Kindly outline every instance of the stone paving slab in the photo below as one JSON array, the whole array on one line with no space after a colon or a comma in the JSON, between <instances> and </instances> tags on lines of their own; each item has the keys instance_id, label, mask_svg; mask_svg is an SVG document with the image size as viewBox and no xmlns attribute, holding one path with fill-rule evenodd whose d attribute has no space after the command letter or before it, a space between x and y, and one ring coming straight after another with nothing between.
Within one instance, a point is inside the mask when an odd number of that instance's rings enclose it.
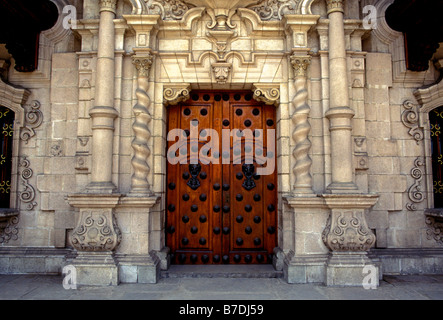
<instances>
[{"instance_id":1,"label":"stone paving slab","mask_svg":"<svg viewBox=\"0 0 443 320\"><path fill-rule=\"evenodd\" d=\"M273 278L269 279L257 278L163 278L156 284L122 284L112 287L84 287L74 290L65 290L62 285L63 277L57 276L22 275L0 275L0 300L184 300L243 300L252 301L275 300L439 300L443 299L443 276L386 276L377 290L366 290L360 287L346 288L327 287L319 284L287 284L282 278Z\"/></svg>"}]
</instances>

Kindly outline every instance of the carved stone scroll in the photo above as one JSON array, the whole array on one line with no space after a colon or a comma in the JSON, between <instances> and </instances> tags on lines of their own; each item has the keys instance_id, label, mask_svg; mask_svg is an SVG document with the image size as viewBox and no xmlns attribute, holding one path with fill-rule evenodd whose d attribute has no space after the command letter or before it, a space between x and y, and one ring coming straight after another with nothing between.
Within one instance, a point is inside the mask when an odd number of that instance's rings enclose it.
<instances>
[{"instance_id":1,"label":"carved stone scroll","mask_svg":"<svg viewBox=\"0 0 443 320\"><path fill-rule=\"evenodd\" d=\"M418 157L414 162L414 167L411 171L411 176L415 181L413 185L408 189L408 196L411 202L407 203L406 207L409 211L413 211L417 210L417 204L418 204L425 200L425 195L422 188L421 182L423 178L424 173L421 167L424 167L425 163L424 159L422 157Z\"/></svg>"},{"instance_id":2,"label":"carved stone scroll","mask_svg":"<svg viewBox=\"0 0 443 320\"><path fill-rule=\"evenodd\" d=\"M19 211L12 211L11 209L11 212L1 212L0 215L0 244L7 243L11 240L18 240L18 230L17 226L19 221L18 212Z\"/></svg>"},{"instance_id":3,"label":"carved stone scroll","mask_svg":"<svg viewBox=\"0 0 443 320\"><path fill-rule=\"evenodd\" d=\"M33 210L37 203L34 201L35 197L35 190L33 186L29 183L29 179L33 176L33 170L29 168L31 162L24 156L20 162L19 166L25 168L20 172L20 177L22 181L23 186L25 187L23 191L19 192L19 198L25 205L25 210Z\"/></svg>"},{"instance_id":4,"label":"carved stone scroll","mask_svg":"<svg viewBox=\"0 0 443 320\"><path fill-rule=\"evenodd\" d=\"M419 119L419 115L418 106L410 101L405 101L403 105L405 111L402 113L401 118L402 122L406 127L410 129L408 133L416 140L417 144L424 139L424 135L423 130L420 126Z\"/></svg>"},{"instance_id":5,"label":"carved stone scroll","mask_svg":"<svg viewBox=\"0 0 443 320\"><path fill-rule=\"evenodd\" d=\"M164 104L165 106L172 105L176 105L181 102L188 100L190 97L190 85L188 84L181 84L177 85L168 85L164 90L163 99L164 97Z\"/></svg>"},{"instance_id":6,"label":"carved stone scroll","mask_svg":"<svg viewBox=\"0 0 443 320\"><path fill-rule=\"evenodd\" d=\"M42 124L43 120L43 113L39 110L41 106L40 102L35 100L31 103L31 108L25 115L25 124L21 131L20 136L21 140L25 141L26 145L27 144L29 139L35 136L35 129L39 127Z\"/></svg>"},{"instance_id":7,"label":"carved stone scroll","mask_svg":"<svg viewBox=\"0 0 443 320\"><path fill-rule=\"evenodd\" d=\"M253 90L254 94L253 97L256 101L263 102L267 105L271 105L278 106L280 103L280 90L273 85L259 84L253 86Z\"/></svg>"}]
</instances>

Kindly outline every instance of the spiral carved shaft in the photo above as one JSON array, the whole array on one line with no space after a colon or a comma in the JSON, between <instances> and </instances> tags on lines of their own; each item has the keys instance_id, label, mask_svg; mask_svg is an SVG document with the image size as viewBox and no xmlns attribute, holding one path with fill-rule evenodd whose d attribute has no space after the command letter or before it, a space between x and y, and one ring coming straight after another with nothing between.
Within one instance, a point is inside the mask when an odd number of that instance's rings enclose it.
<instances>
[{"instance_id":1,"label":"spiral carved shaft","mask_svg":"<svg viewBox=\"0 0 443 320\"><path fill-rule=\"evenodd\" d=\"M150 186L147 179L150 172L150 168L147 161L151 153L151 151L148 145L151 137L151 133L149 129L149 124L152 119L149 109L151 102L147 92L149 88L149 80L148 76L152 61L152 57L141 59L135 57L133 61L138 71L138 86L136 90L137 103L133 108L135 119L133 126L134 138L132 142L132 146L134 153L133 157L131 161L134 173L133 173L131 181L131 192L138 193L150 193Z\"/></svg>"},{"instance_id":2,"label":"spiral carved shaft","mask_svg":"<svg viewBox=\"0 0 443 320\"><path fill-rule=\"evenodd\" d=\"M309 59L303 59L293 58L292 62L295 72L295 83L296 94L293 100L293 104L295 109L292 119L295 128L292 136L295 143L295 147L293 151L293 155L296 162L293 170L296 179L294 187L294 191L298 193L312 193L312 178L310 171L312 165L312 161L309 154L312 144L308 137L311 130L311 126L308 120L311 109L307 102L308 97L306 71L310 61Z\"/></svg>"}]
</instances>

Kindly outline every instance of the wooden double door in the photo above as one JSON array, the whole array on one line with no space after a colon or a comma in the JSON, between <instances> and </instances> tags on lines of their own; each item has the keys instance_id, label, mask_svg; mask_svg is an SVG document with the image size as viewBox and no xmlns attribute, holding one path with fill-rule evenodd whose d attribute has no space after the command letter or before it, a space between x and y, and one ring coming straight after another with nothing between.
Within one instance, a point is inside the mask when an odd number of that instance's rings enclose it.
<instances>
[{"instance_id":1,"label":"wooden double door","mask_svg":"<svg viewBox=\"0 0 443 320\"><path fill-rule=\"evenodd\" d=\"M167 185L166 210L166 242L171 251L171 264L255 264L272 263L273 250L277 243L277 166L276 162L275 133L276 123L274 106L269 106L254 100L251 92L192 92L190 100L175 106L169 106L168 115Z\"/></svg>"}]
</instances>

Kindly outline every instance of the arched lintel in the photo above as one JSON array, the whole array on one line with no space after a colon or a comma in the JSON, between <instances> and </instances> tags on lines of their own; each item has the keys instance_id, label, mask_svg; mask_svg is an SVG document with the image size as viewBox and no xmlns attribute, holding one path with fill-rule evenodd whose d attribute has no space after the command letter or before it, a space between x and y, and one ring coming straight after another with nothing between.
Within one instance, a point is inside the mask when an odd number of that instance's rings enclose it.
<instances>
[{"instance_id":1,"label":"arched lintel","mask_svg":"<svg viewBox=\"0 0 443 320\"><path fill-rule=\"evenodd\" d=\"M0 78L0 105L1 105L10 109L15 112L15 120L16 124L20 127L24 126L24 118L25 114L24 105L28 99L31 93L30 91L22 88L17 88L4 82Z\"/></svg>"}]
</instances>

